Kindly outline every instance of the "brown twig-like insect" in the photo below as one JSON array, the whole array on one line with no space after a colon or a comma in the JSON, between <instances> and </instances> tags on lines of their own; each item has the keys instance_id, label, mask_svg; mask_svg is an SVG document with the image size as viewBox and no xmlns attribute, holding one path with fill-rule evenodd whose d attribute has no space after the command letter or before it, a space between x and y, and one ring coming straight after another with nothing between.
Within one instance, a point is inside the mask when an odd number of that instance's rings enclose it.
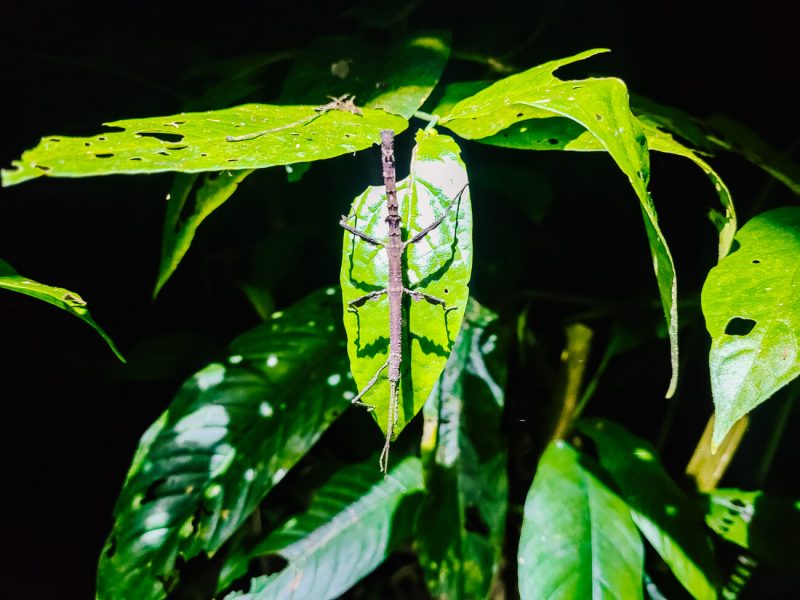
<instances>
[{"instance_id":1,"label":"brown twig-like insect","mask_svg":"<svg viewBox=\"0 0 800 600\"><path fill-rule=\"evenodd\" d=\"M385 248L388 255L389 276L386 288L366 294L349 302L349 310L354 311L370 300L377 299L386 294L389 301L389 355L387 360L358 394L353 398L352 403L366 407L371 410L375 408L360 401L364 394L375 385L384 369L388 369L387 377L390 388L388 419L385 443L379 459L381 471L387 473L389 448L398 417L402 356L402 298L404 293L416 301L423 300L443 307L446 313L455 307L447 308L445 300L416 290L403 287L402 256L407 246L423 239L427 234L441 225L453 204L459 200L466 186L459 193L450 203L440 217L406 241L401 240L401 219L397 197L394 149L394 131L384 129L381 133L382 171L386 192L388 214L386 218L388 229L388 240L382 242L348 224L351 217L342 216L340 225L350 233L371 244Z\"/></svg>"}]
</instances>

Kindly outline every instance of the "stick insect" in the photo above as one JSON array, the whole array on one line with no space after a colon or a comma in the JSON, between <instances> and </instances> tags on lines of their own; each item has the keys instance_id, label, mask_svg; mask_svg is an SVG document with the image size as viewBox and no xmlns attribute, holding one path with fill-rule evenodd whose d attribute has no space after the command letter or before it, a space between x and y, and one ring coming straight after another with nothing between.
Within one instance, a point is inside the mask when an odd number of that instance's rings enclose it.
<instances>
[{"instance_id":1,"label":"stick insect","mask_svg":"<svg viewBox=\"0 0 800 600\"><path fill-rule=\"evenodd\" d=\"M379 460L381 471L387 473L389 450L399 413L399 390L403 350L402 331L403 327L402 302L404 294L416 301L423 300L443 308L445 314L457 307L448 307L445 300L423 292L404 287L402 260L405 249L411 244L418 242L442 224L452 206L459 200L465 189L466 185L447 206L442 215L407 240L402 241L401 224L397 194L394 149L394 131L382 130L381 136L382 172L385 186L388 214L386 218L388 236L385 241L381 241L347 223L354 215L341 217L340 224L344 229L363 241L386 249L388 257L388 280L386 288L368 293L349 302L347 310L354 312L369 301L387 295L389 303L389 355L386 361L353 399L352 403L373 410L373 406L361 402L361 398L378 382L382 372L386 369L389 386L389 407L385 441Z\"/></svg>"}]
</instances>

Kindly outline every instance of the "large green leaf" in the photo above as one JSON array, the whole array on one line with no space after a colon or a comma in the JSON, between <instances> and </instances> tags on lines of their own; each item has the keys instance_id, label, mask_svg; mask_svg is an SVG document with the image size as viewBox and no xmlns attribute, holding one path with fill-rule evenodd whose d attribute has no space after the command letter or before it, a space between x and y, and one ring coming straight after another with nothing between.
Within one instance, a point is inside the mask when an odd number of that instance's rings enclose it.
<instances>
[{"instance_id":1,"label":"large green leaf","mask_svg":"<svg viewBox=\"0 0 800 600\"><path fill-rule=\"evenodd\" d=\"M796 569L800 556L800 502L789 498L767 494L761 491L748 491L736 489L717 489L708 494L708 506L705 518L708 526L724 539L749 550L757 558L784 568Z\"/></svg>"},{"instance_id":2,"label":"large green leaf","mask_svg":"<svg viewBox=\"0 0 800 600\"><path fill-rule=\"evenodd\" d=\"M327 96L355 95L359 106L383 110L409 119L422 105L440 78L450 52L450 34L445 32L431 32L408 36L388 45L377 45L356 37L328 37L317 40L295 60L285 81L281 94L282 101L293 104L321 103Z\"/></svg>"},{"instance_id":3,"label":"large green leaf","mask_svg":"<svg viewBox=\"0 0 800 600\"><path fill-rule=\"evenodd\" d=\"M115 130L88 137L46 136L34 149L24 152L20 160L12 162L16 169L2 171L3 185L9 186L42 176L79 177L114 174L138 174L171 171L192 172L252 169L325 159L360 150L379 142L379 131L389 128L399 132L407 127L406 119L365 107L360 115L341 110L317 111L315 106L287 106L249 104L222 110L116 121L105 124ZM261 132L270 132L244 141L227 141L227 137L255 135Z\"/></svg>"},{"instance_id":4,"label":"large green leaf","mask_svg":"<svg viewBox=\"0 0 800 600\"><path fill-rule=\"evenodd\" d=\"M412 456L402 461L384 477L375 467L373 461L341 469L319 490L307 511L290 519L251 550L231 557L223 569L221 588L245 573L249 559L265 555L279 555L287 561L287 566L278 573L254 579L248 592L230 594L225 599L254 600L274 600L306 599L325 600L339 596L382 563L398 544L410 536L413 513L423 487L420 460Z\"/></svg>"},{"instance_id":5,"label":"large green leaf","mask_svg":"<svg viewBox=\"0 0 800 600\"><path fill-rule=\"evenodd\" d=\"M736 236L741 247L711 270L703 287L701 299L707 329L713 339L709 358L712 390L716 412L712 448L716 448L735 422L800 374L800 236L800 208L788 207L762 213L748 222Z\"/></svg>"},{"instance_id":6,"label":"large green leaf","mask_svg":"<svg viewBox=\"0 0 800 600\"><path fill-rule=\"evenodd\" d=\"M170 407L144 434L115 509L115 524L100 559L98 578L98 599L163 599L178 577L174 566L178 557L190 558L203 552L214 553L239 526L268 491L283 478L289 469L306 453L332 421L342 412L353 393L348 374L339 314L340 302L337 289L331 288L316 293L231 343L227 362L211 364L184 384Z\"/></svg>"},{"instance_id":7,"label":"large green leaf","mask_svg":"<svg viewBox=\"0 0 800 600\"><path fill-rule=\"evenodd\" d=\"M439 80L449 55L449 33L432 33L410 36L388 45L376 46L357 38L338 37L320 39L297 56L286 78L280 101L288 104L323 103L328 96L355 95L359 106L377 109L408 118L422 105ZM205 219L234 193L238 184L252 171L243 170L227 176L209 175L196 184L196 176L178 175L171 191L162 244L162 257L155 295L170 277L189 248L196 230ZM290 179L302 174L311 162L295 162L290 173ZM191 217L177 220L187 204L192 207ZM227 91L229 101L240 100Z\"/></svg>"},{"instance_id":8,"label":"large green leaf","mask_svg":"<svg viewBox=\"0 0 800 600\"><path fill-rule=\"evenodd\" d=\"M472 215L466 169L453 138L431 132L418 132L409 177L398 183L398 198L405 240L429 225L447 210L447 215L439 227L406 249L404 256L404 286L446 300L449 310L424 300L414 301L404 294L405 309L400 409L394 434L399 433L410 419L420 410L444 367L458 333L467 303L472 257ZM387 361L389 341L389 303L385 294L349 312L348 303L371 292L386 288L388 279L387 251L347 232L344 236L341 281L344 303L344 319L352 372L360 391ZM368 187L353 203L349 224L379 240L387 239L385 187ZM385 371L363 398L363 402L375 407L374 414L381 429L386 433L389 408L389 385Z\"/></svg>"},{"instance_id":9,"label":"large green leaf","mask_svg":"<svg viewBox=\"0 0 800 600\"><path fill-rule=\"evenodd\" d=\"M578 80L560 80L552 74L559 68L605 51L590 50L568 58L549 62L503 79L456 104L441 123L463 137L470 139L481 139L495 134L521 121L558 116L566 117L587 130L600 142L629 180L639 199L651 252L669 335L672 376L666 396L672 396L677 385L678 360L677 288L673 260L657 221L657 214L648 190L650 172L648 148L645 134L638 120L630 110L627 88L621 80L613 78L597 78ZM559 139L553 138L552 145L558 145Z\"/></svg>"},{"instance_id":10,"label":"large green leaf","mask_svg":"<svg viewBox=\"0 0 800 600\"><path fill-rule=\"evenodd\" d=\"M595 442L600 463L614 482L631 511L634 522L673 572L676 577L695 599L716 599L720 580L711 542L703 525L703 514L699 507L686 496L669 476L658 460L655 449L648 443L610 421L593 420L580 423L580 429Z\"/></svg>"},{"instance_id":11,"label":"large green leaf","mask_svg":"<svg viewBox=\"0 0 800 600\"><path fill-rule=\"evenodd\" d=\"M623 600L642 599L643 561L643 544L626 505L596 474L599 468L590 458L581 455L564 441L555 441L549 446L541 458L535 478L526 500L518 557L518 570L521 600L543 599L558 600L616 598Z\"/></svg>"},{"instance_id":12,"label":"large green leaf","mask_svg":"<svg viewBox=\"0 0 800 600\"><path fill-rule=\"evenodd\" d=\"M0 258L0 288L30 296L46 302L74 315L92 327L104 340L120 361L125 362L124 358L108 335L94 320L89 312L86 301L76 293L64 288L45 285L25 277L16 272L12 266Z\"/></svg>"},{"instance_id":13,"label":"large green leaf","mask_svg":"<svg viewBox=\"0 0 800 600\"><path fill-rule=\"evenodd\" d=\"M427 492L417 522L416 545L429 589L434 598L464 599L488 597L492 582L499 573L508 499L507 440L501 428L503 409L507 343L498 340L497 316L470 298L462 328L444 371L424 407L423 461Z\"/></svg>"}]
</instances>

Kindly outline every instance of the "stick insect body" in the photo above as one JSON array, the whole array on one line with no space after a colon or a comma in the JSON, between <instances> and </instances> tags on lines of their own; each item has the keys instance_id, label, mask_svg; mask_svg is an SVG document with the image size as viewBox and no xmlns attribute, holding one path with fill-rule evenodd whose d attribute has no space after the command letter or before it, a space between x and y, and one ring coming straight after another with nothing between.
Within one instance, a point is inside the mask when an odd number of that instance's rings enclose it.
<instances>
[{"instance_id":1,"label":"stick insect body","mask_svg":"<svg viewBox=\"0 0 800 600\"><path fill-rule=\"evenodd\" d=\"M388 240L382 242L348 224L351 217L342 217L340 225L350 233L371 244L385 248L388 255L389 276L386 288L364 295L349 302L348 310L353 312L368 301L387 295L389 302L389 355L387 360L358 394L353 398L352 403L374 409L360 400L378 380L384 369L388 369L387 376L390 388L388 419L385 442L380 457L380 468L385 473L388 468L388 456L391 441L398 418L402 355L402 298L404 293L416 301L423 300L444 307L445 313L455 308L448 308L444 300L416 290L411 290L403 286L402 255L408 245L418 242L443 222L450 208L461 196L463 188L439 218L404 242L401 236L401 219L397 197L394 151L394 131L384 129L381 133L382 171L386 192L388 214L386 218L388 229Z\"/></svg>"}]
</instances>

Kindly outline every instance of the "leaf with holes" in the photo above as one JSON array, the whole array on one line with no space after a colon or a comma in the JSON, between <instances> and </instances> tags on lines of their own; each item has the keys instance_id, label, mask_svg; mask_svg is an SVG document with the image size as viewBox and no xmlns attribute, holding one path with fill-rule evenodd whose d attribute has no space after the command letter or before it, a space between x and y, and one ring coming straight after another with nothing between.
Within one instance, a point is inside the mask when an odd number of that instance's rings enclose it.
<instances>
[{"instance_id":1,"label":"leaf with holes","mask_svg":"<svg viewBox=\"0 0 800 600\"><path fill-rule=\"evenodd\" d=\"M424 417L422 451L427 493L417 520L415 540L428 587L433 598L487 598L494 578L499 574L508 503L507 440L502 430L507 343L498 339L499 329L496 315L470 299L462 328L446 366L423 409Z\"/></svg>"},{"instance_id":2,"label":"leaf with holes","mask_svg":"<svg viewBox=\"0 0 800 600\"><path fill-rule=\"evenodd\" d=\"M359 106L382 110L409 119L423 104L439 80L450 53L450 34L445 32L431 32L409 36L387 45L375 45L360 38L348 37L327 37L316 41L295 60L286 78L281 94L282 102L302 104L321 102L328 96L355 95Z\"/></svg>"},{"instance_id":3,"label":"leaf with holes","mask_svg":"<svg viewBox=\"0 0 800 600\"><path fill-rule=\"evenodd\" d=\"M518 554L518 574L521 600L546 599L550 600L615 598L633 600L642 598L643 561L642 542L627 506L598 476L599 466L589 457L581 455L566 442L558 441L550 444L541 459L524 507L524 517Z\"/></svg>"},{"instance_id":4,"label":"leaf with holes","mask_svg":"<svg viewBox=\"0 0 800 600\"><path fill-rule=\"evenodd\" d=\"M752 218L735 237L741 247L710 271L703 287L701 301L707 329L713 339L709 359L712 391L716 412L712 444L714 450L736 422L800 374L800 231L800 208L788 207L768 211Z\"/></svg>"},{"instance_id":5,"label":"leaf with holes","mask_svg":"<svg viewBox=\"0 0 800 600\"><path fill-rule=\"evenodd\" d=\"M671 396L677 387L678 361L677 288L673 261L665 239L659 227L655 207L648 191L650 168L646 137L639 122L630 110L627 88L621 80L613 78L595 78L579 80L560 80L553 74L557 69L606 51L596 48L568 58L549 62L503 79L456 104L440 123L467 139L479 139L489 137L521 121L559 116L567 118L590 132L609 153L618 166L627 176L639 199L651 252L669 337L672 374L666 396ZM546 140L553 146L561 145L562 139L556 137Z\"/></svg>"},{"instance_id":6,"label":"leaf with holes","mask_svg":"<svg viewBox=\"0 0 800 600\"><path fill-rule=\"evenodd\" d=\"M736 489L718 489L710 492L707 497L708 503L705 519L708 526L722 538L749 550L758 559L782 568L795 570L800 558L800 502L790 498L767 494L761 491L748 491Z\"/></svg>"},{"instance_id":7,"label":"leaf with holes","mask_svg":"<svg viewBox=\"0 0 800 600\"><path fill-rule=\"evenodd\" d=\"M379 132L384 129L405 130L406 120L380 110L364 109L360 115L341 110L317 111L315 106L287 106L249 104L222 110L116 121L105 124L113 130L89 137L47 136L34 148L23 153L22 158L12 163L16 168L2 171L2 185L9 186L42 176L63 177L80 177L115 174L139 174L171 171L192 172L253 169L326 159L361 150L379 142ZM228 141L227 137L255 136L262 132L267 133L242 141Z\"/></svg>"},{"instance_id":8,"label":"leaf with holes","mask_svg":"<svg viewBox=\"0 0 800 600\"><path fill-rule=\"evenodd\" d=\"M468 285L472 263L472 216L466 168L460 157L460 150L452 138L432 132L419 131L412 158L410 176L396 185L405 240L432 223L447 210L448 214L441 224L418 242L407 247L404 256L404 286L445 300L449 310L424 300L414 301L404 294L403 350L399 413L394 435L398 434L423 405L445 365L459 331L469 295ZM348 311L348 303L371 292L385 289L388 281L388 260L386 250L345 232L340 276L344 303L344 318L351 369L360 391L387 361L389 345L389 306L386 294ZM378 240L387 240L387 205L384 186L370 187L353 202L349 224ZM363 397L365 403L375 407L373 414L385 435L389 408L389 385L385 372Z\"/></svg>"},{"instance_id":9,"label":"leaf with holes","mask_svg":"<svg viewBox=\"0 0 800 600\"><path fill-rule=\"evenodd\" d=\"M703 526L703 516L697 505L681 491L659 462L655 450L651 445L612 422L600 420L588 420L580 423L580 430L595 442L600 464L610 476L630 509L633 520L676 577L695 599L716 599L720 580L711 542Z\"/></svg>"},{"instance_id":10,"label":"leaf with holes","mask_svg":"<svg viewBox=\"0 0 800 600\"><path fill-rule=\"evenodd\" d=\"M225 600L293 600L312 599L325 600L338 597L378 566L404 541L411 536L413 518L423 487L420 460L412 456L397 464L385 477L375 469L373 460L339 470L319 491L307 511L291 519L248 552L231 556L223 568L221 588L246 572L248 562L255 557L278 554L287 561L285 568L274 574L254 579L248 592L228 594Z\"/></svg>"},{"instance_id":11,"label":"leaf with holes","mask_svg":"<svg viewBox=\"0 0 800 600\"><path fill-rule=\"evenodd\" d=\"M133 598L144 600L164 598L177 580L176 560L216 551L237 529L266 494L310 448L347 405L353 389L348 373L339 320L340 302L337 289L331 288L318 292L231 343L227 362L209 365L184 384L169 409L144 434L115 509L115 524L100 559L98 574L98 599Z\"/></svg>"},{"instance_id":12,"label":"leaf with holes","mask_svg":"<svg viewBox=\"0 0 800 600\"><path fill-rule=\"evenodd\" d=\"M41 300L57 307L77 317L92 327L104 340L120 361L125 362L125 359L116 347L113 341L106 333L94 320L89 312L86 301L76 293L64 288L49 286L27 278L17 273L11 265L0 258L0 288L19 293Z\"/></svg>"}]
</instances>

